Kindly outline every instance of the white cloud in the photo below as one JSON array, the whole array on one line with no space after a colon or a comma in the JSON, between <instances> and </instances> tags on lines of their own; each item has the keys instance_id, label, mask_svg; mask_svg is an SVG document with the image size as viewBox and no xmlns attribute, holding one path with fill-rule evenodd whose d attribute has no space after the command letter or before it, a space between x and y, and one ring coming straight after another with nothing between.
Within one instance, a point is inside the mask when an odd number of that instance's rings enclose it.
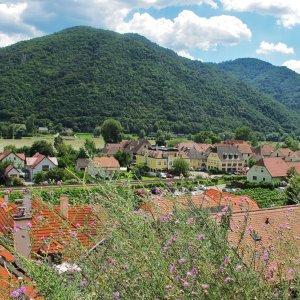
<instances>
[{"instance_id":1,"label":"white cloud","mask_svg":"<svg viewBox=\"0 0 300 300\"><path fill-rule=\"evenodd\" d=\"M266 55L271 53L275 53L290 54L294 54L294 49L290 47L289 47L285 44L280 42L276 44L267 42L266 41L262 41L260 44L259 48L256 51L257 54L264 54Z\"/></svg>"},{"instance_id":2,"label":"white cloud","mask_svg":"<svg viewBox=\"0 0 300 300\"><path fill-rule=\"evenodd\" d=\"M300 60L290 60L285 62L284 61L283 66L285 66L290 69L300 74Z\"/></svg>"},{"instance_id":3,"label":"white cloud","mask_svg":"<svg viewBox=\"0 0 300 300\"><path fill-rule=\"evenodd\" d=\"M16 42L38 36L43 33L33 26L25 23L22 18L23 18L24 13L28 6L24 1L23 3L10 4L0 3L0 47L7 46Z\"/></svg>"},{"instance_id":4,"label":"white cloud","mask_svg":"<svg viewBox=\"0 0 300 300\"><path fill-rule=\"evenodd\" d=\"M244 40L250 40L252 35L250 30L239 18L224 15L207 18L197 16L194 12L188 10L184 10L173 20L163 18L155 19L147 13L135 13L132 19L117 26L116 30L123 33L126 32L135 32L141 34L163 46L169 47L176 50L200 49L205 50L213 49L220 45L235 45Z\"/></svg>"},{"instance_id":5,"label":"white cloud","mask_svg":"<svg viewBox=\"0 0 300 300\"><path fill-rule=\"evenodd\" d=\"M253 12L265 15L270 15L274 16L278 19L278 23L282 24L285 28L290 28L300 23L300 0L220 0L223 5L225 10L234 11L249 12Z\"/></svg>"},{"instance_id":6,"label":"white cloud","mask_svg":"<svg viewBox=\"0 0 300 300\"><path fill-rule=\"evenodd\" d=\"M196 60L197 59L188 52L184 50L179 50L181 51L177 51L177 53L179 56L187 58L192 60Z\"/></svg>"}]
</instances>

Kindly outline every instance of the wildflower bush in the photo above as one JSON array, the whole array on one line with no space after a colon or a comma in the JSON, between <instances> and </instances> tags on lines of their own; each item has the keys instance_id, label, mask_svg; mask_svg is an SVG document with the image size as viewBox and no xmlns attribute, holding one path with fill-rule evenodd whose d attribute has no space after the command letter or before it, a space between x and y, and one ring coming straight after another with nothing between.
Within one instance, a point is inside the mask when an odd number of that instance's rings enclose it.
<instances>
[{"instance_id":1,"label":"wildflower bush","mask_svg":"<svg viewBox=\"0 0 300 300\"><path fill-rule=\"evenodd\" d=\"M106 212L105 235L102 230L98 235L93 237L94 243L98 245L93 251L79 247L77 251L75 246L68 256L68 261L77 265L81 269L59 274L55 270L55 266L49 264L46 258L40 257L37 261L24 260L23 264L31 278L35 279L35 284L45 298L53 300L60 299L68 300L83 299L129 299L180 299L184 300L197 299L291 299L296 295L299 288L297 281L298 275L293 273L293 280L284 280L280 277L277 281L271 284L266 279L264 271L256 272L245 264L243 259L227 241L228 228L227 217L230 210L224 209L217 215L221 221L217 222L212 218L207 210L191 206L185 210L176 209L171 213L159 216L154 219L152 215L145 212L136 210L136 195L129 186L120 187L107 184L98 187L98 193L90 193L89 189L86 195L92 203L101 205ZM73 234L74 246L78 238ZM77 203L82 203L80 198Z\"/></svg>"}]
</instances>

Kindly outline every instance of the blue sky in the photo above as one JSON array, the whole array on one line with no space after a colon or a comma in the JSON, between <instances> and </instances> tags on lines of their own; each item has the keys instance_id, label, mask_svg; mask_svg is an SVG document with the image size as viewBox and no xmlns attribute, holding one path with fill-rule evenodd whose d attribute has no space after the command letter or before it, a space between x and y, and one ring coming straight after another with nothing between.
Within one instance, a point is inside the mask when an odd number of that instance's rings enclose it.
<instances>
[{"instance_id":1,"label":"blue sky","mask_svg":"<svg viewBox=\"0 0 300 300\"><path fill-rule=\"evenodd\" d=\"M0 46L6 46L19 41L52 33L68 27L79 25L88 25L98 28L110 29L121 33L130 32L136 32L143 35L162 46L167 47L175 51L180 55L208 62L218 62L243 57L255 57L272 63L276 65L284 65L300 73L300 0L168 0L116 0L112 1L100 0L1 0L0 5Z\"/></svg>"}]
</instances>

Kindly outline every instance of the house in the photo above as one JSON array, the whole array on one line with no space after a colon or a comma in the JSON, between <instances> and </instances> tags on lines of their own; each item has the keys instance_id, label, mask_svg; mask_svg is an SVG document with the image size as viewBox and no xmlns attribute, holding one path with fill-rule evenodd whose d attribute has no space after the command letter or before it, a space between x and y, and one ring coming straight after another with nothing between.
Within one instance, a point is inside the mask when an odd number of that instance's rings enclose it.
<instances>
[{"instance_id":1,"label":"house","mask_svg":"<svg viewBox=\"0 0 300 300\"><path fill-rule=\"evenodd\" d=\"M185 143L180 143L176 145L176 148L178 148L180 153L184 153L188 158L190 163L190 167L195 170L206 168L206 163L208 154L207 150L212 146L209 144L203 144L192 142L187 142Z\"/></svg>"},{"instance_id":2,"label":"house","mask_svg":"<svg viewBox=\"0 0 300 300\"><path fill-rule=\"evenodd\" d=\"M0 248L0 300L8 300L12 299L11 295L13 291L18 290L22 285L22 299L42 300L45 298L39 294L38 289L34 287L33 283L26 273L18 263L15 257L12 252L9 248L5 243L1 243Z\"/></svg>"},{"instance_id":3,"label":"house","mask_svg":"<svg viewBox=\"0 0 300 300\"><path fill-rule=\"evenodd\" d=\"M14 153L10 150L5 150L4 152L0 153L0 163L3 163L8 162L18 169L22 169L24 168L25 160L25 154L23 153Z\"/></svg>"},{"instance_id":4,"label":"house","mask_svg":"<svg viewBox=\"0 0 300 300\"><path fill-rule=\"evenodd\" d=\"M92 177L98 176L106 178L107 177L112 177L115 172L120 170L120 165L117 159L112 156L105 156L101 157L94 157L89 163L87 171L89 175L94 176Z\"/></svg>"},{"instance_id":5,"label":"house","mask_svg":"<svg viewBox=\"0 0 300 300\"><path fill-rule=\"evenodd\" d=\"M35 174L39 172L40 171L49 171L49 170L58 166L58 162L56 157L48 157L42 154L38 153L37 153L32 157L27 157L26 160L26 165L25 169L26 173L26 177L30 180L33 180Z\"/></svg>"},{"instance_id":6,"label":"house","mask_svg":"<svg viewBox=\"0 0 300 300\"><path fill-rule=\"evenodd\" d=\"M88 166L90 162L91 161L87 158L78 158L76 161L76 165L75 167L77 171L85 171Z\"/></svg>"},{"instance_id":7,"label":"house","mask_svg":"<svg viewBox=\"0 0 300 300\"><path fill-rule=\"evenodd\" d=\"M157 146L149 146L145 148L140 149L136 155L136 164L144 164L149 167L151 172L156 172L168 170L172 169L174 161L179 158L186 159L189 163L189 159L184 152L179 152L178 148L168 147L161 147Z\"/></svg>"},{"instance_id":8,"label":"house","mask_svg":"<svg viewBox=\"0 0 300 300\"><path fill-rule=\"evenodd\" d=\"M270 157L272 153L276 150L273 146L268 144L264 144L257 147L254 151L254 156L256 161L257 161L264 157Z\"/></svg>"},{"instance_id":9,"label":"house","mask_svg":"<svg viewBox=\"0 0 300 300\"><path fill-rule=\"evenodd\" d=\"M19 178L21 174L19 173L21 172L12 165L10 165L6 167L5 170L4 174L8 177L11 178Z\"/></svg>"},{"instance_id":10,"label":"house","mask_svg":"<svg viewBox=\"0 0 300 300\"><path fill-rule=\"evenodd\" d=\"M230 228L228 232L228 240L232 247L237 248L238 253L243 258L244 263L258 271L264 270L265 275L270 279L275 279L277 272L286 273L280 277L292 277L293 274L287 274L290 268L295 268L299 269L298 259L300 254L300 228L299 224L300 212L300 205L290 206L276 207L250 211L246 212L234 212L229 218Z\"/></svg>"},{"instance_id":11,"label":"house","mask_svg":"<svg viewBox=\"0 0 300 300\"><path fill-rule=\"evenodd\" d=\"M287 175L287 171L291 168L282 158L276 157L265 157L261 159L255 164L255 165L251 167L247 174L247 180L251 182L264 182L281 181L285 179Z\"/></svg>"},{"instance_id":12,"label":"house","mask_svg":"<svg viewBox=\"0 0 300 300\"><path fill-rule=\"evenodd\" d=\"M161 196L155 197L140 206L139 212L145 213L152 216L155 220L169 216L175 209L188 209L194 207L208 209L213 213L219 212L225 207L227 207L233 211L246 211L255 209L259 209L259 207L255 201L251 197L247 196L240 196L234 195L227 193L223 193L217 190L210 189L206 192L202 194L198 195L184 195L180 196L172 197Z\"/></svg>"},{"instance_id":13,"label":"house","mask_svg":"<svg viewBox=\"0 0 300 300\"><path fill-rule=\"evenodd\" d=\"M229 145L223 144L219 144L215 146L212 146L209 151L210 151L207 157L207 168L208 170L213 169L217 169L222 172L231 173L235 172L239 170L243 169L245 162L242 154L236 146Z\"/></svg>"},{"instance_id":14,"label":"house","mask_svg":"<svg viewBox=\"0 0 300 300\"><path fill-rule=\"evenodd\" d=\"M45 134L49 133L49 131L48 127L38 127L38 133Z\"/></svg>"},{"instance_id":15,"label":"house","mask_svg":"<svg viewBox=\"0 0 300 300\"><path fill-rule=\"evenodd\" d=\"M237 148L241 153L245 162L248 164L249 160L253 157L254 153L254 152L251 146L248 142L241 140L228 140L224 141L224 144L231 145L237 147Z\"/></svg>"},{"instance_id":16,"label":"house","mask_svg":"<svg viewBox=\"0 0 300 300\"><path fill-rule=\"evenodd\" d=\"M280 148L271 153L270 157L277 157L284 158L285 160L295 152L287 148Z\"/></svg>"},{"instance_id":17,"label":"house","mask_svg":"<svg viewBox=\"0 0 300 300\"><path fill-rule=\"evenodd\" d=\"M139 139L137 140L125 140L119 143L107 143L101 152L107 156L111 156L115 155L118 151L122 151L126 152L130 154L133 160L137 159L135 158L136 154L142 149L146 147L151 145L149 141L145 139Z\"/></svg>"},{"instance_id":18,"label":"house","mask_svg":"<svg viewBox=\"0 0 300 300\"><path fill-rule=\"evenodd\" d=\"M288 162L300 162L300 152L299 150L292 153L292 154L285 158L285 161Z\"/></svg>"}]
</instances>

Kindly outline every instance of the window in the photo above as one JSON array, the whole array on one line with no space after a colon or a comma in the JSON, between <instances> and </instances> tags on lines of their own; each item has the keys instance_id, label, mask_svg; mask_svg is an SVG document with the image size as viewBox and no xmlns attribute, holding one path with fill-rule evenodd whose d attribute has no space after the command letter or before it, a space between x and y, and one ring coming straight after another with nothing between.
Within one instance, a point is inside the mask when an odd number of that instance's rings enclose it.
<instances>
[{"instance_id":1,"label":"window","mask_svg":"<svg viewBox=\"0 0 300 300\"><path fill-rule=\"evenodd\" d=\"M253 176L253 180L257 180L257 176Z\"/></svg>"},{"instance_id":2,"label":"window","mask_svg":"<svg viewBox=\"0 0 300 300\"><path fill-rule=\"evenodd\" d=\"M49 171L49 165L43 165L42 168L43 171Z\"/></svg>"},{"instance_id":3,"label":"window","mask_svg":"<svg viewBox=\"0 0 300 300\"><path fill-rule=\"evenodd\" d=\"M263 178L263 181L265 181L265 178Z\"/></svg>"},{"instance_id":4,"label":"window","mask_svg":"<svg viewBox=\"0 0 300 300\"><path fill-rule=\"evenodd\" d=\"M261 168L261 172L264 172L263 168L262 170Z\"/></svg>"}]
</instances>

